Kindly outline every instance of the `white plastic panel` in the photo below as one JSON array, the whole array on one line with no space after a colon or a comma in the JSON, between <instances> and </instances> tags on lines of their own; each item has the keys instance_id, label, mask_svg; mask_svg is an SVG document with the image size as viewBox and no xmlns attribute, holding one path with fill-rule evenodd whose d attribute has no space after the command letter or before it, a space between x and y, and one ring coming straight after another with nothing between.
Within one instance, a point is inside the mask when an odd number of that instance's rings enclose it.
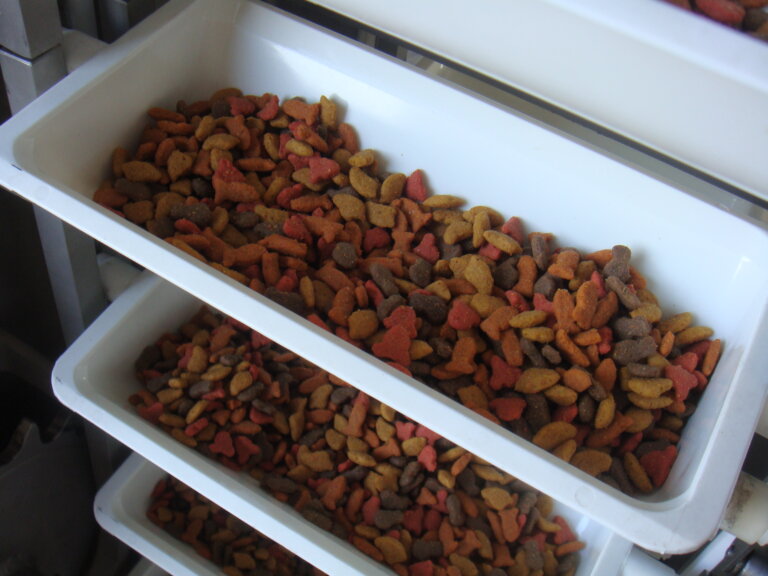
<instances>
[{"instance_id":1,"label":"white plastic panel","mask_svg":"<svg viewBox=\"0 0 768 576\"><path fill-rule=\"evenodd\" d=\"M382 3L347 0L311 0L319 4L532 95L760 197L768 201L768 130L768 44L659 0L625 0L617 3L598 0L480 0L469 5L459 0L394 1Z\"/></svg>"},{"instance_id":2,"label":"white plastic panel","mask_svg":"<svg viewBox=\"0 0 768 576\"><path fill-rule=\"evenodd\" d=\"M0 184L33 201L123 254L398 410L588 516L599 520L642 547L671 554L697 548L716 530L767 394L762 378L768 368L766 306L768 279L768 236L763 229L526 120L508 110L430 78L419 71L255 2L175 0L87 63L0 128ZM624 243L633 249L633 262L647 277L667 313L693 310L699 323L714 326L726 349L703 401L682 438L679 458L664 489L646 500L621 494L428 388L284 310L92 202L91 195L107 172L112 148L134 143L147 107L206 97L225 85L237 85L247 92L318 98L322 93L338 100L366 146L381 151L383 169L407 172L421 167L433 192L468 195L470 203L493 206L507 216L520 215L528 229L555 233L558 244L589 251Z\"/></svg>"}]
</instances>

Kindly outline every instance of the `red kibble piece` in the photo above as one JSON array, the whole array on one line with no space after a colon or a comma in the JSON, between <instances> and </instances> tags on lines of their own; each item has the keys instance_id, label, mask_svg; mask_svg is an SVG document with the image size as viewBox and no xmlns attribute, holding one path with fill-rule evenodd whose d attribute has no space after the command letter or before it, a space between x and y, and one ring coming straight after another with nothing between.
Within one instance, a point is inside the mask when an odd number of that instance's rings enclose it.
<instances>
[{"instance_id":1,"label":"red kibble piece","mask_svg":"<svg viewBox=\"0 0 768 576\"><path fill-rule=\"evenodd\" d=\"M225 183L236 182L246 182L246 179L243 173L235 167L233 163L228 158L220 158L218 162L216 170L213 176L213 183L215 188L217 181Z\"/></svg>"},{"instance_id":2,"label":"red kibble piece","mask_svg":"<svg viewBox=\"0 0 768 576\"><path fill-rule=\"evenodd\" d=\"M436 471L437 465L437 454L433 446L427 444L422 449L419 454L417 459L427 471L432 472Z\"/></svg>"},{"instance_id":3,"label":"red kibble piece","mask_svg":"<svg viewBox=\"0 0 768 576\"><path fill-rule=\"evenodd\" d=\"M269 424L273 422L274 418L270 415L264 413L258 410L254 407L251 407L249 414L249 419L253 422L257 424Z\"/></svg>"},{"instance_id":4,"label":"red kibble piece","mask_svg":"<svg viewBox=\"0 0 768 576\"><path fill-rule=\"evenodd\" d=\"M203 395L201 398L208 401L221 399L226 397L226 391L222 388L218 388Z\"/></svg>"},{"instance_id":5,"label":"red kibble piece","mask_svg":"<svg viewBox=\"0 0 768 576\"><path fill-rule=\"evenodd\" d=\"M264 346L271 344L272 341L261 333L252 330L250 341L253 349L258 349Z\"/></svg>"},{"instance_id":6,"label":"red kibble piece","mask_svg":"<svg viewBox=\"0 0 768 576\"><path fill-rule=\"evenodd\" d=\"M518 310L518 312L521 312L530 310L530 305L522 294L514 290L507 290L504 294L508 301L510 305Z\"/></svg>"},{"instance_id":7,"label":"red kibble piece","mask_svg":"<svg viewBox=\"0 0 768 576\"><path fill-rule=\"evenodd\" d=\"M296 185L289 186L281 190L276 197L276 203L281 207L289 210L291 201L302 196L304 188L302 184L294 184Z\"/></svg>"},{"instance_id":8,"label":"red kibble piece","mask_svg":"<svg viewBox=\"0 0 768 576\"><path fill-rule=\"evenodd\" d=\"M231 96L226 99L230 106L230 114L233 116L241 115L246 116L251 115L255 111L256 105L253 101L242 97Z\"/></svg>"},{"instance_id":9,"label":"red kibble piece","mask_svg":"<svg viewBox=\"0 0 768 576\"><path fill-rule=\"evenodd\" d=\"M672 365L679 366L683 368L689 372L693 372L696 368L698 364L699 360L699 355L693 352L689 351L673 359L671 362Z\"/></svg>"},{"instance_id":10,"label":"red kibble piece","mask_svg":"<svg viewBox=\"0 0 768 576\"><path fill-rule=\"evenodd\" d=\"M538 310L543 311L549 313L553 313L554 309L553 303L549 300L543 294L539 293L535 293L533 296L533 306L534 310Z\"/></svg>"},{"instance_id":11,"label":"red kibble piece","mask_svg":"<svg viewBox=\"0 0 768 576\"><path fill-rule=\"evenodd\" d=\"M311 234L305 224L302 218L295 214L291 214L285 221L283 225L283 233L287 236L296 240L310 244L313 239Z\"/></svg>"},{"instance_id":12,"label":"red kibble piece","mask_svg":"<svg viewBox=\"0 0 768 576\"><path fill-rule=\"evenodd\" d=\"M577 404L573 404L565 406L558 406L554 411L552 415L552 421L562 421L570 423L575 419L578 414L578 408Z\"/></svg>"},{"instance_id":13,"label":"red kibble piece","mask_svg":"<svg viewBox=\"0 0 768 576\"><path fill-rule=\"evenodd\" d=\"M179 369L186 370L188 364L191 359L194 347L190 344L188 345L184 345L177 350L177 351L181 356L177 363Z\"/></svg>"},{"instance_id":14,"label":"red kibble piece","mask_svg":"<svg viewBox=\"0 0 768 576\"><path fill-rule=\"evenodd\" d=\"M495 398L489 403L489 407L500 420L507 422L520 419L527 404L523 398L515 397L510 397L506 398Z\"/></svg>"},{"instance_id":15,"label":"red kibble piece","mask_svg":"<svg viewBox=\"0 0 768 576\"><path fill-rule=\"evenodd\" d=\"M428 196L426 186L424 182L423 173L421 170L416 170L407 177L405 187L405 196L417 202L422 202L426 200Z\"/></svg>"},{"instance_id":16,"label":"red kibble piece","mask_svg":"<svg viewBox=\"0 0 768 576\"><path fill-rule=\"evenodd\" d=\"M677 450L674 445L670 445L662 450L657 450L649 452L640 457L640 463L656 487L660 487L666 480L672 466L677 456Z\"/></svg>"},{"instance_id":17,"label":"red kibble piece","mask_svg":"<svg viewBox=\"0 0 768 576\"><path fill-rule=\"evenodd\" d=\"M174 228L178 231L184 234L200 234L201 232L200 228L196 224L190 220L185 218L179 218L174 223Z\"/></svg>"},{"instance_id":18,"label":"red kibble piece","mask_svg":"<svg viewBox=\"0 0 768 576\"><path fill-rule=\"evenodd\" d=\"M436 243L436 237L431 233L426 233L420 242L413 250L414 253L430 263L433 264L438 261L440 257L440 253Z\"/></svg>"},{"instance_id":19,"label":"red kibble piece","mask_svg":"<svg viewBox=\"0 0 768 576\"><path fill-rule=\"evenodd\" d=\"M607 293L603 277L600 272L596 270L592 272L590 277L590 281L597 286L597 294L598 298L602 298L606 296Z\"/></svg>"},{"instance_id":20,"label":"red kibble piece","mask_svg":"<svg viewBox=\"0 0 768 576\"><path fill-rule=\"evenodd\" d=\"M417 317L414 309L409 306L399 306L383 321L385 327L390 328L397 326L402 326L407 330L409 338L414 339L417 335Z\"/></svg>"},{"instance_id":21,"label":"red kibble piece","mask_svg":"<svg viewBox=\"0 0 768 576\"><path fill-rule=\"evenodd\" d=\"M384 333L383 339L372 346L372 351L378 358L392 360L404 366L409 366L411 361L410 352L411 337L408 328L400 325L395 325Z\"/></svg>"},{"instance_id":22,"label":"red kibble piece","mask_svg":"<svg viewBox=\"0 0 768 576\"><path fill-rule=\"evenodd\" d=\"M317 183L321 181L328 180L339 174L341 169L338 163L332 159L319 157L310 157L308 164L310 171L310 181L313 183Z\"/></svg>"},{"instance_id":23,"label":"red kibble piece","mask_svg":"<svg viewBox=\"0 0 768 576\"><path fill-rule=\"evenodd\" d=\"M744 18L746 12L743 6L729 0L696 0L696 5L699 10L707 16L717 21L730 26L739 27Z\"/></svg>"},{"instance_id":24,"label":"red kibble piece","mask_svg":"<svg viewBox=\"0 0 768 576\"><path fill-rule=\"evenodd\" d=\"M240 465L242 465L246 463L252 455L258 455L261 451L260 447L252 442L247 436L239 436L235 437L234 442L235 448L237 455L237 460Z\"/></svg>"},{"instance_id":25,"label":"red kibble piece","mask_svg":"<svg viewBox=\"0 0 768 576\"><path fill-rule=\"evenodd\" d=\"M436 441L441 439L442 436L423 425L419 424L414 432L414 436L419 437L426 438L429 445L433 445Z\"/></svg>"},{"instance_id":26,"label":"red kibble piece","mask_svg":"<svg viewBox=\"0 0 768 576\"><path fill-rule=\"evenodd\" d=\"M309 167L310 163L310 157L301 156L291 153L287 155L288 162L289 161L295 170L299 170L303 168Z\"/></svg>"},{"instance_id":27,"label":"red kibble piece","mask_svg":"<svg viewBox=\"0 0 768 576\"><path fill-rule=\"evenodd\" d=\"M554 543L558 545L573 541L577 539L566 520L560 516L555 516L552 520L562 528L554 533Z\"/></svg>"},{"instance_id":28,"label":"red kibble piece","mask_svg":"<svg viewBox=\"0 0 768 576\"><path fill-rule=\"evenodd\" d=\"M665 377L672 380L675 392L675 399L678 401L684 401L688 396L690 391L698 386L699 382L694 373L687 370L681 366L672 364L665 367L664 372Z\"/></svg>"},{"instance_id":29,"label":"red kibble piece","mask_svg":"<svg viewBox=\"0 0 768 576\"><path fill-rule=\"evenodd\" d=\"M501 231L515 239L519 244L524 245L526 238L523 227L522 222L519 217L512 217L501 226Z\"/></svg>"},{"instance_id":30,"label":"red kibble piece","mask_svg":"<svg viewBox=\"0 0 768 576\"><path fill-rule=\"evenodd\" d=\"M611 351L613 340L613 333L611 328L607 326L603 326L598 329L598 333L601 337L601 341L598 344L598 352L602 355L607 355Z\"/></svg>"},{"instance_id":31,"label":"red kibble piece","mask_svg":"<svg viewBox=\"0 0 768 576\"><path fill-rule=\"evenodd\" d=\"M376 284L371 280L367 280L364 285L369 298L375 308L379 305L384 298L383 294Z\"/></svg>"},{"instance_id":32,"label":"red kibble piece","mask_svg":"<svg viewBox=\"0 0 768 576\"><path fill-rule=\"evenodd\" d=\"M642 440L643 436L643 432L637 432L626 439L620 446L618 450L618 455L622 456L628 452L634 452L634 451Z\"/></svg>"},{"instance_id":33,"label":"red kibble piece","mask_svg":"<svg viewBox=\"0 0 768 576\"><path fill-rule=\"evenodd\" d=\"M279 101L276 95L270 94L267 102L262 108L256 115L260 119L267 121L273 120L277 115L279 111Z\"/></svg>"},{"instance_id":34,"label":"red kibble piece","mask_svg":"<svg viewBox=\"0 0 768 576\"><path fill-rule=\"evenodd\" d=\"M368 525L373 525L374 523L376 514L379 510L381 506L381 502L380 498L376 496L371 496L362 506L361 511L363 518L364 523Z\"/></svg>"},{"instance_id":35,"label":"red kibble piece","mask_svg":"<svg viewBox=\"0 0 768 576\"><path fill-rule=\"evenodd\" d=\"M391 243L391 238L388 232L384 228L375 227L366 231L363 241L363 248L365 252L370 252L378 248L382 248L387 246Z\"/></svg>"},{"instance_id":36,"label":"red kibble piece","mask_svg":"<svg viewBox=\"0 0 768 576\"><path fill-rule=\"evenodd\" d=\"M514 386L520 376L521 372L520 368L512 366L499 356L493 355L490 361L492 373L489 382L490 387L495 390L499 390L502 388L510 388Z\"/></svg>"},{"instance_id":37,"label":"red kibble piece","mask_svg":"<svg viewBox=\"0 0 768 576\"><path fill-rule=\"evenodd\" d=\"M434 509L430 509L425 512L423 526L425 531L434 531L438 530L442 522L443 517L438 510Z\"/></svg>"},{"instance_id":38,"label":"red kibble piece","mask_svg":"<svg viewBox=\"0 0 768 576\"><path fill-rule=\"evenodd\" d=\"M220 454L227 457L231 457L235 455L235 449L230 433L224 430L220 430L216 434L213 442L208 446L212 453Z\"/></svg>"},{"instance_id":39,"label":"red kibble piece","mask_svg":"<svg viewBox=\"0 0 768 576\"><path fill-rule=\"evenodd\" d=\"M499 259L502 255L502 251L497 247L490 243L486 243L478 250L478 254L485 257L495 261Z\"/></svg>"},{"instance_id":40,"label":"red kibble piece","mask_svg":"<svg viewBox=\"0 0 768 576\"><path fill-rule=\"evenodd\" d=\"M408 568L408 572L409 576L434 576L434 563L430 560L426 560L411 564Z\"/></svg>"},{"instance_id":41,"label":"red kibble piece","mask_svg":"<svg viewBox=\"0 0 768 576\"><path fill-rule=\"evenodd\" d=\"M413 437L416 429L416 424L412 422L395 421L395 426L397 438L402 442L409 439Z\"/></svg>"},{"instance_id":42,"label":"red kibble piece","mask_svg":"<svg viewBox=\"0 0 768 576\"><path fill-rule=\"evenodd\" d=\"M423 531L424 515L424 509L420 506L418 507L409 509L405 511L404 510L402 523L404 528L415 535L419 535Z\"/></svg>"},{"instance_id":43,"label":"red kibble piece","mask_svg":"<svg viewBox=\"0 0 768 576\"><path fill-rule=\"evenodd\" d=\"M278 290L286 292L292 292L296 290L299 282L296 273L295 269L286 269L283 275L280 279L275 286Z\"/></svg>"},{"instance_id":44,"label":"red kibble piece","mask_svg":"<svg viewBox=\"0 0 768 576\"><path fill-rule=\"evenodd\" d=\"M151 422L157 424L159 416L163 414L164 408L163 404L158 401L149 406L139 406L137 410L140 416L145 419Z\"/></svg>"},{"instance_id":45,"label":"red kibble piece","mask_svg":"<svg viewBox=\"0 0 768 576\"><path fill-rule=\"evenodd\" d=\"M480 324L482 319L478 313L468 304L463 300L455 299L448 315L447 319L449 326L457 330L468 330Z\"/></svg>"}]
</instances>

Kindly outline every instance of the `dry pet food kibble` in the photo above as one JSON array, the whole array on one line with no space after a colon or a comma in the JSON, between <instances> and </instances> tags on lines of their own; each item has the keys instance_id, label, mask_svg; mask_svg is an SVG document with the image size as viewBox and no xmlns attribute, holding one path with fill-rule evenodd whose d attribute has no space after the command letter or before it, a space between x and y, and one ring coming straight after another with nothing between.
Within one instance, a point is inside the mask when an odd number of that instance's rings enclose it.
<instances>
[{"instance_id":1,"label":"dry pet food kibble","mask_svg":"<svg viewBox=\"0 0 768 576\"><path fill-rule=\"evenodd\" d=\"M197 553L222 568L222 573L228 576L268 575L273 576L323 576L324 573L248 526L237 518L173 477L167 476L157 482L151 494L146 516L155 524L176 538L193 547Z\"/></svg>"},{"instance_id":2,"label":"dry pet food kibble","mask_svg":"<svg viewBox=\"0 0 768 576\"><path fill-rule=\"evenodd\" d=\"M142 353L135 366L144 387L129 399L143 417L161 427L180 442L234 470L249 474L277 499L292 506L309 521L343 539L402 576L456 576L467 574L498 576L575 574L579 550L584 547L563 518L553 512L553 501L513 477L309 363L244 326L203 308L175 333L167 333ZM219 528L201 521L185 525L194 513L174 497L155 505L151 517L177 530L201 552L230 562L235 550L214 546ZM584 466L596 465L586 458ZM166 484L156 491L165 494Z\"/></svg>"},{"instance_id":3,"label":"dry pet food kibble","mask_svg":"<svg viewBox=\"0 0 768 576\"><path fill-rule=\"evenodd\" d=\"M768 12L764 11L768 4L768 0L663 0L669 3L691 12L698 14L706 18L743 32L759 40L768 40Z\"/></svg>"},{"instance_id":4,"label":"dry pet food kibble","mask_svg":"<svg viewBox=\"0 0 768 576\"><path fill-rule=\"evenodd\" d=\"M177 248L450 397L526 439L539 438L538 446L627 493L643 493L659 488L670 473L684 425L705 388L723 347L709 327L697 325L691 313L666 316L642 274L631 265L631 250L623 244L589 253L570 247L557 247L553 234L526 231L520 217L505 218L490 206L463 207L461 199L449 194L429 194L425 175L418 169L410 174L380 172L375 151L362 148L354 129L340 120L335 104L326 97L315 103L225 89L200 102L179 102L175 111L153 108L136 152L116 149L112 161L113 178L98 189L94 200L136 222ZM548 424L566 422L576 432L560 441ZM202 414L206 409L205 390L192 410ZM174 401L178 388L159 399L161 407ZM313 426L330 413L312 410ZM160 409L147 403L143 408L150 416ZM169 165L175 153L189 160ZM230 450L225 436L215 445ZM636 462L652 484L638 476Z\"/></svg>"}]
</instances>

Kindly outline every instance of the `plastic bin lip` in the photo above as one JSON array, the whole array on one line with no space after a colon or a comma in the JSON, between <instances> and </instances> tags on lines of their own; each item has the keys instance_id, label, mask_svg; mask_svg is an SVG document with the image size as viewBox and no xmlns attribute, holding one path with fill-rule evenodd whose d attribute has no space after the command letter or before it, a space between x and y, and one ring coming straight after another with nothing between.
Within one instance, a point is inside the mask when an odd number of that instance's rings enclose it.
<instances>
[{"instance_id":1,"label":"plastic bin lip","mask_svg":"<svg viewBox=\"0 0 768 576\"><path fill-rule=\"evenodd\" d=\"M768 367L768 360L759 352L768 342L765 288L768 284L768 233L722 208L709 205L503 109L426 76L418 71L259 3L174 0L0 127L0 183L233 317L245 323L498 466L510 470L521 457L527 462L520 478L584 514L610 526L622 536L650 550L667 554L694 550L716 530L767 391L754 382ZM505 435L464 408L296 316L131 225L88 199L104 170L103 160L81 150L106 150L137 133L136 119L151 105L165 104L187 94L184 84L207 65L218 75L205 80L221 88L222 81L263 83L262 90L291 95L341 94L350 122L390 154L385 161L402 171L423 167L434 188L445 194L478 189L478 203L496 204L510 187L525 191L514 199L522 206L520 216L554 231L566 246L583 232L592 248L637 240L640 267L664 271L668 290L675 270L697 289L686 294L713 325L726 324L727 355L713 382L725 402L711 411L686 449L692 456L662 501L632 499L534 451L531 445ZM475 132L490 143L481 155L468 149L465 160L481 167L470 182L458 162L451 162L451 148L433 142L454 143L456 134L446 128L456 122L431 104L439 100L453 112L471 113ZM181 53L181 38L197 34L220 40L215 54L204 54L196 47ZM161 48L166 56L147 71L152 77L137 86L140 59ZM406 139L392 127L393 119L419 128L420 138ZM544 193L555 200L561 210L549 211L530 200ZM260 50L264 57L261 68L252 69L242 54ZM580 202L603 201L600 211L584 211ZM212 57L230 56L228 67L210 65ZM722 278L710 274L712 258L719 258ZM502 193L495 171L499 165L505 167ZM723 306L712 306L722 292L731 297ZM178 68L172 77L162 67L169 62ZM75 137L88 138L81 147L69 144ZM655 226L642 228L634 222L646 218ZM110 116L119 102L121 114L117 120ZM689 305L678 296L672 308ZM604 209L609 217L599 221L596 214Z\"/></svg>"}]
</instances>

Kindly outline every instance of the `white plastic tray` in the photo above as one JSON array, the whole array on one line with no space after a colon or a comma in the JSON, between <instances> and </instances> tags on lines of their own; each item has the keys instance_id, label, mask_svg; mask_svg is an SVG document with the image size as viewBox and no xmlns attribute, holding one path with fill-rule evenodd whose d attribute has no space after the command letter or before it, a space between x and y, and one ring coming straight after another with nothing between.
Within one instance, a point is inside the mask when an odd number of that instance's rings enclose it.
<instances>
[{"instance_id":1,"label":"white plastic tray","mask_svg":"<svg viewBox=\"0 0 768 576\"><path fill-rule=\"evenodd\" d=\"M437 432L576 509L600 521L642 547L664 553L687 552L700 546L717 529L766 396L768 328L765 297L768 284L768 235L765 230L528 121L511 111L436 81L417 70L255 2L174 0L0 127L0 182L125 255ZM521 216L528 229L555 233L559 244L589 251L624 243L633 249L633 263L648 277L666 312L693 311L699 323L713 326L725 343L725 355L681 441L679 457L664 488L648 499L631 498L580 472L450 400L243 287L92 202L90 196L108 172L108 158L114 146L134 143L147 107L206 97L225 85L237 85L247 92L336 98L346 111L345 118L357 128L364 146L381 150L383 169L406 172L422 168L433 191L471 196L470 203L491 205L508 216Z\"/></svg>"},{"instance_id":2,"label":"white plastic tray","mask_svg":"<svg viewBox=\"0 0 768 576\"><path fill-rule=\"evenodd\" d=\"M480 0L469 7L459 0L394 0L385 3L350 0L311 0L317 3L543 100L745 190L768 201L768 132L764 131L768 118L768 44L699 15L681 10L661 0L624 0L618 3L601 0Z\"/></svg>"},{"instance_id":3,"label":"white plastic tray","mask_svg":"<svg viewBox=\"0 0 768 576\"><path fill-rule=\"evenodd\" d=\"M200 301L159 278L146 272L99 317L61 358L54 369L54 391L63 403L100 427L152 462L274 540L328 573L334 575L357 574L391 576L392 572L363 555L350 545L306 521L288 505L282 504L264 492L249 475L232 471L190 448L184 447L159 428L141 419L127 399L141 387L133 372L133 363L145 346L164 333L175 330L200 308ZM115 516L111 531L161 566L168 566L162 561L168 553L168 536L153 544L153 537L162 531L153 528L151 537L146 527L138 534L141 540L127 540L121 535L132 531L143 514L153 479L158 480L160 471L149 466L142 468L134 462L111 481L112 488L99 495L96 502L97 512ZM566 518L587 547L582 551L578 576L614 574L630 552L631 544L602 525L558 503L556 513ZM127 490L116 486L135 481L136 485ZM136 547L135 542L147 546L147 552ZM120 533L116 532L120 524L126 525ZM130 522L123 518L132 515Z\"/></svg>"},{"instance_id":4,"label":"white plastic tray","mask_svg":"<svg viewBox=\"0 0 768 576\"><path fill-rule=\"evenodd\" d=\"M102 528L141 554L153 563L142 561L132 571L130 576L165 576L167 572L177 576L221 576L222 572L216 565L197 554L191 546L175 538L150 521L146 515L154 485L166 476L166 472L133 453L100 489L94 501L94 513L97 521Z\"/></svg>"}]
</instances>

